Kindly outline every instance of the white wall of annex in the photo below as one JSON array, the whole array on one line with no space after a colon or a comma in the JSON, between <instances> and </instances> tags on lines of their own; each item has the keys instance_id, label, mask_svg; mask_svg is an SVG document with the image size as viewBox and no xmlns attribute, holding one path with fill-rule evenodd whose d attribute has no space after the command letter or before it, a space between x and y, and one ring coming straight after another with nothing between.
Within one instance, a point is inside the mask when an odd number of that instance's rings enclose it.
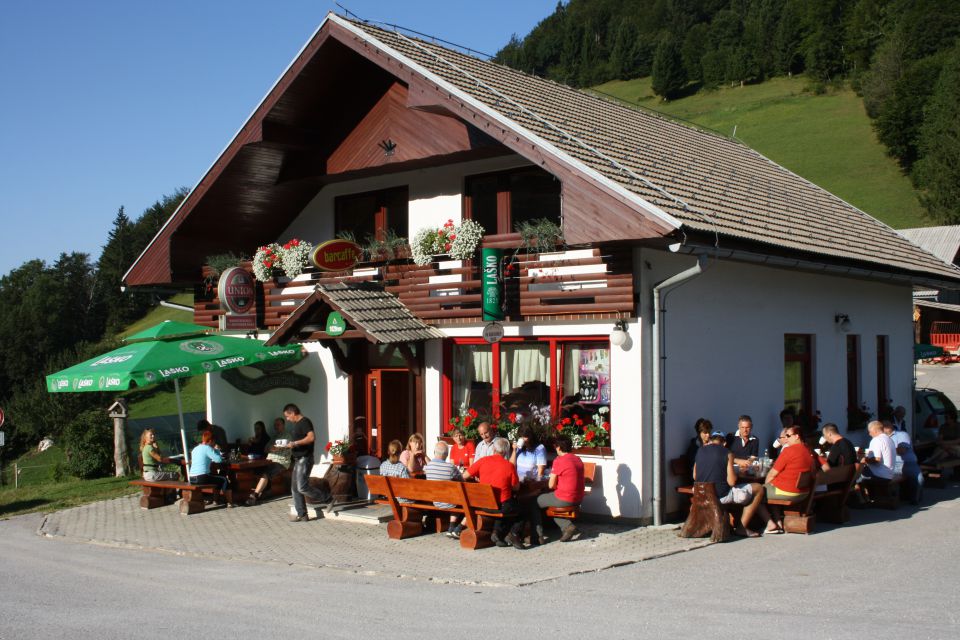
<instances>
[{"instance_id":1,"label":"white wall of annex","mask_svg":"<svg viewBox=\"0 0 960 640\"><path fill-rule=\"evenodd\" d=\"M208 374L207 411L210 421L224 428L231 442L237 438L246 439L253 435L253 422L261 419L270 430L274 418L282 416L282 409L288 403L297 404L303 414L314 423L316 441L315 460L321 461L324 446L329 440L341 438L348 433L349 422L348 391L348 379L337 367L329 350L316 343L303 344L309 354L290 370L310 378L309 390L305 393L289 388L274 389L258 395L250 395L242 392L223 380L219 374ZM262 375L256 369L244 367L238 370L251 378Z\"/></svg>"},{"instance_id":2,"label":"white wall of annex","mask_svg":"<svg viewBox=\"0 0 960 640\"><path fill-rule=\"evenodd\" d=\"M888 335L888 376L890 393L895 404L909 405L912 383L912 299L910 286L724 261L711 260L703 273L670 294L665 305L665 443L667 460L683 455L692 436L694 421L701 416L710 419L716 428L733 432L739 414L750 414L763 447L771 443L779 429L778 415L784 400L784 333L812 334L813 401L824 422L833 422L846 431L846 335L860 336L860 400L877 412L877 377L876 336ZM645 249L640 258L642 287L647 317L652 311L652 285L694 264L694 258ZM836 314L847 314L851 321L849 334L841 331L834 320ZM667 474L667 505L675 504L674 484ZM856 444L866 436L859 431L847 434Z\"/></svg>"},{"instance_id":3,"label":"white wall of annex","mask_svg":"<svg viewBox=\"0 0 960 640\"><path fill-rule=\"evenodd\" d=\"M437 228L449 219L459 222L462 211L461 200L464 177L529 165L529 162L518 156L512 155L503 157L487 159L334 183L321 189L289 226L276 240L281 242L296 237L316 244L334 238L334 199L339 196L407 186L409 195L409 237L413 237L418 230L425 227Z\"/></svg>"}]
</instances>

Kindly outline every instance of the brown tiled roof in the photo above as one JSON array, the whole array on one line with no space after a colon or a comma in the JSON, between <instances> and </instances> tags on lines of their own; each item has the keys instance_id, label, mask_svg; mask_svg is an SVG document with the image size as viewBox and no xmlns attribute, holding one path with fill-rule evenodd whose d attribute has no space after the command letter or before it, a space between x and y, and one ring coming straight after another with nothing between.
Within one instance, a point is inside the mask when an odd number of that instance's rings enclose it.
<instances>
[{"instance_id":1,"label":"brown tiled roof","mask_svg":"<svg viewBox=\"0 0 960 640\"><path fill-rule=\"evenodd\" d=\"M307 297L277 330L268 343L285 343L288 337L295 335L301 324L311 317L313 309L319 305L327 305L334 310L339 311L348 322L375 343L403 343L446 338L443 332L422 322L395 296L377 285L368 283L339 283L330 285L317 285L314 293Z\"/></svg>"},{"instance_id":2,"label":"brown tiled roof","mask_svg":"<svg viewBox=\"0 0 960 640\"><path fill-rule=\"evenodd\" d=\"M913 244L881 222L736 141L581 91L409 36L331 15L331 19L353 31L357 37L423 74L433 82L446 83L455 95L481 103L485 109L511 121L519 133L549 144L574 162L589 168L655 206L687 230L719 235L722 246L724 236L766 244L783 249L859 261L947 280L960 280L960 271Z\"/></svg>"},{"instance_id":3,"label":"brown tiled roof","mask_svg":"<svg viewBox=\"0 0 960 640\"><path fill-rule=\"evenodd\" d=\"M953 225L949 226L942 226L906 229L901 229L900 233L914 243L935 255L945 262L952 263L957 259L960 252L960 225Z\"/></svg>"}]
</instances>

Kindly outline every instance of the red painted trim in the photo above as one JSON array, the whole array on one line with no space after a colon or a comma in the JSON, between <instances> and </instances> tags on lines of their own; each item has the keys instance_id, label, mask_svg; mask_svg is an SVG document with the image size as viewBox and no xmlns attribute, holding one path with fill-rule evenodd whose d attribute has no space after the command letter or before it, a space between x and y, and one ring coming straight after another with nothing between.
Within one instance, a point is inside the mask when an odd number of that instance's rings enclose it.
<instances>
[{"instance_id":1,"label":"red painted trim","mask_svg":"<svg viewBox=\"0 0 960 640\"><path fill-rule=\"evenodd\" d=\"M500 386L501 382L500 369L500 343L494 343L492 346L492 369L493 373L492 396L492 410L494 418L499 418L500 408L501 390Z\"/></svg>"},{"instance_id":2,"label":"red painted trim","mask_svg":"<svg viewBox=\"0 0 960 640\"><path fill-rule=\"evenodd\" d=\"M453 382L451 373L453 368L453 343L449 340L444 340L442 344L442 369L441 373L442 391L442 410L440 430L441 435L445 433L445 429L453 415L452 400L452 394Z\"/></svg>"},{"instance_id":3,"label":"red painted trim","mask_svg":"<svg viewBox=\"0 0 960 640\"><path fill-rule=\"evenodd\" d=\"M549 340L550 360L550 402L551 416L557 416L560 406L558 393L559 389L558 371L563 371L559 368L562 363L563 353L562 349L558 355L558 347L559 341L555 339Z\"/></svg>"}]
</instances>

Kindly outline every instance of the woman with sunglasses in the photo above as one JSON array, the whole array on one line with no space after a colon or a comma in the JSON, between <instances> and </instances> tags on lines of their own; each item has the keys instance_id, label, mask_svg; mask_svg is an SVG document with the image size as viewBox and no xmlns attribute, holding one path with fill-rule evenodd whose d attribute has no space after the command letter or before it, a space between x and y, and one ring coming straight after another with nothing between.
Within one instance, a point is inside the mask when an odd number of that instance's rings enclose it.
<instances>
[{"instance_id":1,"label":"woman with sunglasses","mask_svg":"<svg viewBox=\"0 0 960 640\"><path fill-rule=\"evenodd\" d=\"M768 500L786 500L792 502L798 502L804 499L810 488L802 489L798 486L800 475L804 472L815 472L813 454L803 441L801 428L792 425L784 428L780 438L782 450L766 478L765 492ZM766 533L783 533L783 516L782 509L770 504L772 517L766 529Z\"/></svg>"}]
</instances>

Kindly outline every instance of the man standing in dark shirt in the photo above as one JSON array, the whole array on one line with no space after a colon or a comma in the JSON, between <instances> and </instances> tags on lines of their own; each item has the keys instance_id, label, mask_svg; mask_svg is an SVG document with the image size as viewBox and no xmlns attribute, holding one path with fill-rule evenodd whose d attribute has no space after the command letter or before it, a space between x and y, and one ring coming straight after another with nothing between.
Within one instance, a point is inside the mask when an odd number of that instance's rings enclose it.
<instances>
[{"instance_id":1,"label":"man standing in dark shirt","mask_svg":"<svg viewBox=\"0 0 960 640\"><path fill-rule=\"evenodd\" d=\"M840 435L837 425L828 422L822 429L822 433L824 438L830 445L826 463L822 465L823 470L827 470L849 464L853 464L857 462L855 448L849 440Z\"/></svg>"},{"instance_id":2,"label":"man standing in dark shirt","mask_svg":"<svg viewBox=\"0 0 960 640\"><path fill-rule=\"evenodd\" d=\"M738 420L738 432L727 437L727 445L734 458L734 464L745 467L749 465L752 461L759 457L759 441L756 436L751 435L753 426L751 417L748 415L741 415Z\"/></svg>"},{"instance_id":3,"label":"man standing in dark shirt","mask_svg":"<svg viewBox=\"0 0 960 640\"><path fill-rule=\"evenodd\" d=\"M294 503L296 515L290 515L290 520L294 522L306 521L308 519L304 495L310 498L316 503L329 503L332 497L329 493L310 486L309 479L314 459L314 446L315 438L314 429L311 421L300 413L299 408L294 404L289 404L284 407L284 416L291 426L288 430L290 439L288 445L292 450L293 470L291 480L291 492Z\"/></svg>"}]
</instances>

